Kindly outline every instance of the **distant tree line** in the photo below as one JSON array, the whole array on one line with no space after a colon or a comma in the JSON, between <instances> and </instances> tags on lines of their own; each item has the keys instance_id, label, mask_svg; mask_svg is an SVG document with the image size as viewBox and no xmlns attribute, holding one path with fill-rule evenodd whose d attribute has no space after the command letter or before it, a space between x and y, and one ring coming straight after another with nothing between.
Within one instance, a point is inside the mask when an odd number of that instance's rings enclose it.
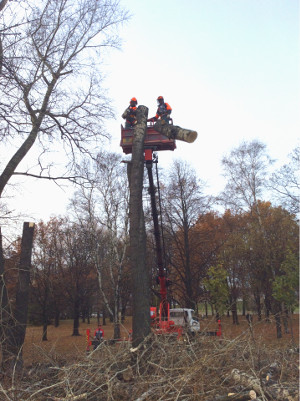
<instances>
[{"instance_id":1,"label":"distant tree line","mask_svg":"<svg viewBox=\"0 0 300 401\"><path fill-rule=\"evenodd\" d=\"M242 304L243 315L250 311L257 314L259 320L274 315L276 320L278 337L282 336L282 324L287 331L287 319L297 302L298 288L298 225L295 215L280 205L272 205L270 201L258 199L258 193L263 194L262 178L266 179L266 171L262 170L249 172L250 166L244 166L244 171L251 176L253 186L243 176L240 185L237 177L234 181L240 192L231 187L217 199L205 195L203 182L198 178L195 172L185 161L175 161L168 174L163 174L160 184L162 209L163 233L167 274L171 284L168 288L170 304L197 310L200 304L205 306L205 315L216 313L220 315L231 312L233 324L239 324L238 303ZM102 152L94 163L82 165L80 175L88 174L91 185L87 188L82 185L71 201L69 218L53 218L48 222L41 222L36 226L34 246L29 316L32 321L43 325L43 339L47 340L47 326L50 322L59 325L59 318L74 318L73 335L79 335L79 317L88 319L92 313L111 318L115 325L115 338L120 336L119 326L125 315L131 313L133 287L128 244L128 186L125 166L121 162L121 156L107 152ZM147 262L149 273L149 285L152 289L152 301L154 305L159 305L159 289L156 282L157 269L151 217L147 208L148 201L147 184L145 179L144 190L147 242ZM18 242L7 259L8 276L11 282L9 288L13 295L14 263L18 249ZM214 209L216 202L227 201L227 195L234 205L220 213ZM256 142L241 145L250 152L254 146L264 147Z\"/></svg>"}]
</instances>

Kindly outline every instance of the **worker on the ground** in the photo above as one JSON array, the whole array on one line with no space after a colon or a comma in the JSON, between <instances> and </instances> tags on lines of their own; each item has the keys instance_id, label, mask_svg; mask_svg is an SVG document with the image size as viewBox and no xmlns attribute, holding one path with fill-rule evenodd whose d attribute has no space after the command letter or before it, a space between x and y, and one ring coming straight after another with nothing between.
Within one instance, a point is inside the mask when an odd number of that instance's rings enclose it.
<instances>
[{"instance_id":1,"label":"worker on the ground","mask_svg":"<svg viewBox=\"0 0 300 401\"><path fill-rule=\"evenodd\" d=\"M126 109L122 115L122 119L123 118L126 120L125 125L125 129L132 128L136 123L137 122L136 117L137 103L138 103L136 98L134 97L130 100L130 104Z\"/></svg>"},{"instance_id":2,"label":"worker on the ground","mask_svg":"<svg viewBox=\"0 0 300 401\"><path fill-rule=\"evenodd\" d=\"M158 120L159 119L160 119L168 124L170 123L170 115L172 111L172 109L170 105L168 103L164 102L164 98L161 96L160 96L157 98L158 108L155 116L147 120L147 121L151 121L153 122Z\"/></svg>"},{"instance_id":3,"label":"worker on the ground","mask_svg":"<svg viewBox=\"0 0 300 401\"><path fill-rule=\"evenodd\" d=\"M101 326L101 325L95 330L94 335L94 349L96 349L102 340L104 336L104 331Z\"/></svg>"}]
</instances>

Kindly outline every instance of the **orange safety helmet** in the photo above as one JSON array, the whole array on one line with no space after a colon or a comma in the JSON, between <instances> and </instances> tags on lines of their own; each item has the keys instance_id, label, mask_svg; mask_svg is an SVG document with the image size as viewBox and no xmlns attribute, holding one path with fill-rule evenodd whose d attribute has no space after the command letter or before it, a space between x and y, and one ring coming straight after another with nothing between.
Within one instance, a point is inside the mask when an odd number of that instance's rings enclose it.
<instances>
[{"instance_id":1,"label":"orange safety helmet","mask_svg":"<svg viewBox=\"0 0 300 401\"><path fill-rule=\"evenodd\" d=\"M164 100L163 96L159 96L157 99L157 103L160 104L164 102Z\"/></svg>"},{"instance_id":2,"label":"orange safety helmet","mask_svg":"<svg viewBox=\"0 0 300 401\"><path fill-rule=\"evenodd\" d=\"M130 102L134 102L138 103L136 98L134 96L130 101Z\"/></svg>"}]
</instances>

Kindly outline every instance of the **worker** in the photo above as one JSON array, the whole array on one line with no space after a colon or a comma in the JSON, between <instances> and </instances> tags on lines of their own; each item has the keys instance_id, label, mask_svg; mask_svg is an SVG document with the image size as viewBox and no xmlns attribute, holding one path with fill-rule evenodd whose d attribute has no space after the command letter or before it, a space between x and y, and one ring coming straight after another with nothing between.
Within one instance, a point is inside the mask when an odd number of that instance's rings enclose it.
<instances>
[{"instance_id":1,"label":"worker","mask_svg":"<svg viewBox=\"0 0 300 401\"><path fill-rule=\"evenodd\" d=\"M122 115L122 119L123 118L126 120L125 125L125 129L133 128L137 121L136 118L136 113L137 107L136 107L138 103L136 98L134 97L130 100L130 104L126 109Z\"/></svg>"},{"instance_id":2,"label":"worker","mask_svg":"<svg viewBox=\"0 0 300 401\"><path fill-rule=\"evenodd\" d=\"M160 96L157 98L158 108L155 116L147 120L153 122L158 120L159 119L166 122L168 125L170 122L170 115L172 111L172 110L171 106L167 103L164 102L164 98L161 96Z\"/></svg>"},{"instance_id":3,"label":"worker","mask_svg":"<svg viewBox=\"0 0 300 401\"><path fill-rule=\"evenodd\" d=\"M94 335L94 340L93 345L94 343L94 349L96 349L98 347L104 336L104 331L101 326L101 325L95 330Z\"/></svg>"}]
</instances>

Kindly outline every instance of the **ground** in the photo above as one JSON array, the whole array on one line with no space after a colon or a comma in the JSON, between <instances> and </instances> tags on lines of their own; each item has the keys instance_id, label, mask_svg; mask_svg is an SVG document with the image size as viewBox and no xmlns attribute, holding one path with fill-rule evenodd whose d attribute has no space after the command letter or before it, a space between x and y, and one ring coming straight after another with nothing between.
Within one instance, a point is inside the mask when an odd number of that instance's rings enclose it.
<instances>
[{"instance_id":1,"label":"ground","mask_svg":"<svg viewBox=\"0 0 300 401\"><path fill-rule=\"evenodd\" d=\"M86 330L90 328L92 335L97 326L97 322L96 318L92 318L90 324L84 323L80 323L80 336L72 336L72 325L74 323L70 320L62 320L57 328L51 325L48 328L48 341L41 341L42 333L42 327L36 327L28 326L26 333L25 343L23 352L25 365L33 365L38 362L45 362L48 358L54 361L62 359L66 361L79 358L86 353ZM283 336L281 340L276 338L276 329L274 321L268 322L264 321L258 322L256 317L254 317L253 324L253 333L255 341L268 346L276 348L285 347L293 343L298 344L299 334L299 315L295 313L292 317L292 328L293 336L291 333L291 326L289 326L290 334L285 334L282 327ZM239 316L240 325L233 325L231 317L222 317L222 337L226 339L237 339L245 334L249 333L249 326L244 316ZM218 326L214 318L210 317L200 321L202 331L216 330ZM121 338L127 340L132 321L131 317L127 317L121 328ZM103 327L105 334L105 339L113 339L113 325L107 319L107 324Z\"/></svg>"},{"instance_id":2,"label":"ground","mask_svg":"<svg viewBox=\"0 0 300 401\"><path fill-rule=\"evenodd\" d=\"M89 323L80 323L80 336L72 337L72 321L61 321L60 326L56 328L49 326L48 341L42 343L42 327L28 327L23 352L26 369L3 373L0 382L0 400L17 401L77 401L81 400L96 401L188 401L249 400L250 391L256 393L258 401L299 401L299 317L296 313L292 317L292 330L280 339L276 339L276 328L273 320L259 322L254 318L252 331L244 317L240 316L240 325L233 326L231 318L222 317L222 336L186 336L179 339L170 335L165 336L151 335L138 347L132 348L129 341L111 342L102 342L94 352L86 353L86 329L90 328L93 333L97 325L96 318ZM200 321L202 332L217 330L216 318L211 317ZM122 338L126 339L131 328L131 318L126 318L122 331ZM104 326L105 339L110 340L113 335L113 325L109 323ZM236 395L228 397L232 392Z\"/></svg>"}]
</instances>

